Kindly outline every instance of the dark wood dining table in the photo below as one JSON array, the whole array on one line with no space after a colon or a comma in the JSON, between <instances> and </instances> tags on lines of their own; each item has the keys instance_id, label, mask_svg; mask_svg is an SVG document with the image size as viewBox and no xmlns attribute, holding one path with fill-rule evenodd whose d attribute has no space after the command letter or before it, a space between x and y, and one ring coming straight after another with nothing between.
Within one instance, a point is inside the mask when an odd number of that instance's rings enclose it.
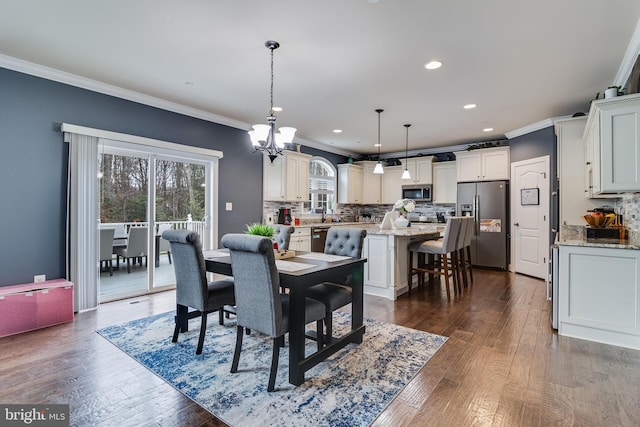
<instances>
[{"instance_id":1,"label":"dark wood dining table","mask_svg":"<svg viewBox=\"0 0 640 427\"><path fill-rule=\"evenodd\" d=\"M293 271L287 271L279 268L280 285L288 289L290 301L289 360L289 383L300 386L305 380L304 376L305 372L351 343L361 344L366 329L363 323L363 278L365 258L352 258L333 261L299 257L310 252L295 251L296 256L285 260L289 262L309 264L309 268ZM313 285L325 282L344 283L350 274L351 280L347 283L352 289L352 315L351 330L342 336L337 338L320 350L305 357L305 330L304 313L306 290ZM205 255L206 271L225 275L232 276L231 261L230 256L209 257Z\"/></svg>"}]
</instances>

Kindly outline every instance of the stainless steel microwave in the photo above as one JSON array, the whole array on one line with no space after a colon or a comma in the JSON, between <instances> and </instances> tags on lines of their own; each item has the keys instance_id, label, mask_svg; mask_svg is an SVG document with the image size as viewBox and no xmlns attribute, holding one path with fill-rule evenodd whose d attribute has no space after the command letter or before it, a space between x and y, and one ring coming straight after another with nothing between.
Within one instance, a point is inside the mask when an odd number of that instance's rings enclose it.
<instances>
[{"instance_id":1,"label":"stainless steel microwave","mask_svg":"<svg viewBox=\"0 0 640 427\"><path fill-rule=\"evenodd\" d=\"M411 199L417 201L432 201L432 184L420 184L416 185L402 185L402 199Z\"/></svg>"}]
</instances>

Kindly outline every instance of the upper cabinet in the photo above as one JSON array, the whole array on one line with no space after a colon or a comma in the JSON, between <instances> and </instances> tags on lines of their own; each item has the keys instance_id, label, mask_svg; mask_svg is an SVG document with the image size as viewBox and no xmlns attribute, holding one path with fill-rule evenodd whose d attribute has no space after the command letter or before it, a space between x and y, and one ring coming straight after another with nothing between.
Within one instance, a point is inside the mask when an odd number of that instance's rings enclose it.
<instances>
[{"instance_id":1,"label":"upper cabinet","mask_svg":"<svg viewBox=\"0 0 640 427\"><path fill-rule=\"evenodd\" d=\"M353 164L338 164L338 203L347 204L359 204L363 203L363 176L364 172L362 166Z\"/></svg>"},{"instance_id":2,"label":"upper cabinet","mask_svg":"<svg viewBox=\"0 0 640 427\"><path fill-rule=\"evenodd\" d=\"M456 161L451 161L449 162L439 162L433 164L433 204L455 204L457 201Z\"/></svg>"},{"instance_id":3,"label":"upper cabinet","mask_svg":"<svg viewBox=\"0 0 640 427\"><path fill-rule=\"evenodd\" d=\"M457 174L457 182L476 181L501 180L506 180L510 179L510 166L509 147L495 147L468 151L456 152Z\"/></svg>"},{"instance_id":4,"label":"upper cabinet","mask_svg":"<svg viewBox=\"0 0 640 427\"><path fill-rule=\"evenodd\" d=\"M422 157L410 158L405 161L403 158L401 161L404 169L406 162L406 167L410 174L411 180L404 181L404 183L411 184L432 184L432 170L433 156Z\"/></svg>"},{"instance_id":5,"label":"upper cabinet","mask_svg":"<svg viewBox=\"0 0 640 427\"><path fill-rule=\"evenodd\" d=\"M381 204L381 195L382 175L373 173L373 171L377 162L373 161L358 162L358 164L363 166L363 186L362 203L367 204Z\"/></svg>"},{"instance_id":6,"label":"upper cabinet","mask_svg":"<svg viewBox=\"0 0 640 427\"><path fill-rule=\"evenodd\" d=\"M636 192L640 191L640 94L636 94L592 102L583 139L585 151L585 183L588 187L588 195L598 197L603 194L614 193Z\"/></svg>"},{"instance_id":7,"label":"upper cabinet","mask_svg":"<svg viewBox=\"0 0 640 427\"><path fill-rule=\"evenodd\" d=\"M393 204L397 201L402 198L402 189L403 181L401 177L404 170L403 166L384 167L384 173L382 176L381 204Z\"/></svg>"},{"instance_id":8,"label":"upper cabinet","mask_svg":"<svg viewBox=\"0 0 640 427\"><path fill-rule=\"evenodd\" d=\"M309 198L309 163L311 156L293 151L283 151L283 155L276 158L272 164L267 157L263 156L263 196L264 200L297 202L307 201Z\"/></svg>"}]
</instances>

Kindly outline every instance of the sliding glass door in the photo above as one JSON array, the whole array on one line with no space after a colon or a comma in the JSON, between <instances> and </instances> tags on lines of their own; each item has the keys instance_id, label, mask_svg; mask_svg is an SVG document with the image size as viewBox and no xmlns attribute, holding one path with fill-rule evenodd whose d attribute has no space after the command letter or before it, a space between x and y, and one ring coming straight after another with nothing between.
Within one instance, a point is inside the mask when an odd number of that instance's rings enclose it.
<instances>
[{"instance_id":1,"label":"sliding glass door","mask_svg":"<svg viewBox=\"0 0 640 427\"><path fill-rule=\"evenodd\" d=\"M211 240L211 228L208 220L211 216L212 200L211 187L213 162L190 155L160 149L140 151L140 147L118 141L101 140L99 148L99 224L101 240L100 283L100 303L112 300L175 287L175 278L169 243L161 238L164 231L170 229L188 229L199 233L205 248ZM111 244L112 252L109 259L108 248ZM113 229L113 239L111 243L111 229Z\"/></svg>"}]
</instances>

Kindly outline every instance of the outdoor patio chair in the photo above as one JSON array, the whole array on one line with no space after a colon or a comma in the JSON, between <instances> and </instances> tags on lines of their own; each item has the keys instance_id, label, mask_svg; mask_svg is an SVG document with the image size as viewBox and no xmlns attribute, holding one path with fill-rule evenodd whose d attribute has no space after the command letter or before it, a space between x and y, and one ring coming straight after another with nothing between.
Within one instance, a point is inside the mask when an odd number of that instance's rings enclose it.
<instances>
[{"instance_id":1,"label":"outdoor patio chair","mask_svg":"<svg viewBox=\"0 0 640 427\"><path fill-rule=\"evenodd\" d=\"M115 252L118 258L117 263L117 267L119 267L119 256L127 260L127 273L130 273L130 262L132 258L135 265L135 260L139 259L142 266L142 260L144 257L146 267L147 261L148 227L142 226L137 227L132 226L129 230L127 242L127 247L119 247L115 248Z\"/></svg>"},{"instance_id":2,"label":"outdoor patio chair","mask_svg":"<svg viewBox=\"0 0 640 427\"><path fill-rule=\"evenodd\" d=\"M100 250L99 254L100 258L100 271L102 271L103 262L106 269L108 267L110 276L114 275L113 274L113 263L112 265L113 257L113 250L114 236L115 228L100 228Z\"/></svg>"}]
</instances>

